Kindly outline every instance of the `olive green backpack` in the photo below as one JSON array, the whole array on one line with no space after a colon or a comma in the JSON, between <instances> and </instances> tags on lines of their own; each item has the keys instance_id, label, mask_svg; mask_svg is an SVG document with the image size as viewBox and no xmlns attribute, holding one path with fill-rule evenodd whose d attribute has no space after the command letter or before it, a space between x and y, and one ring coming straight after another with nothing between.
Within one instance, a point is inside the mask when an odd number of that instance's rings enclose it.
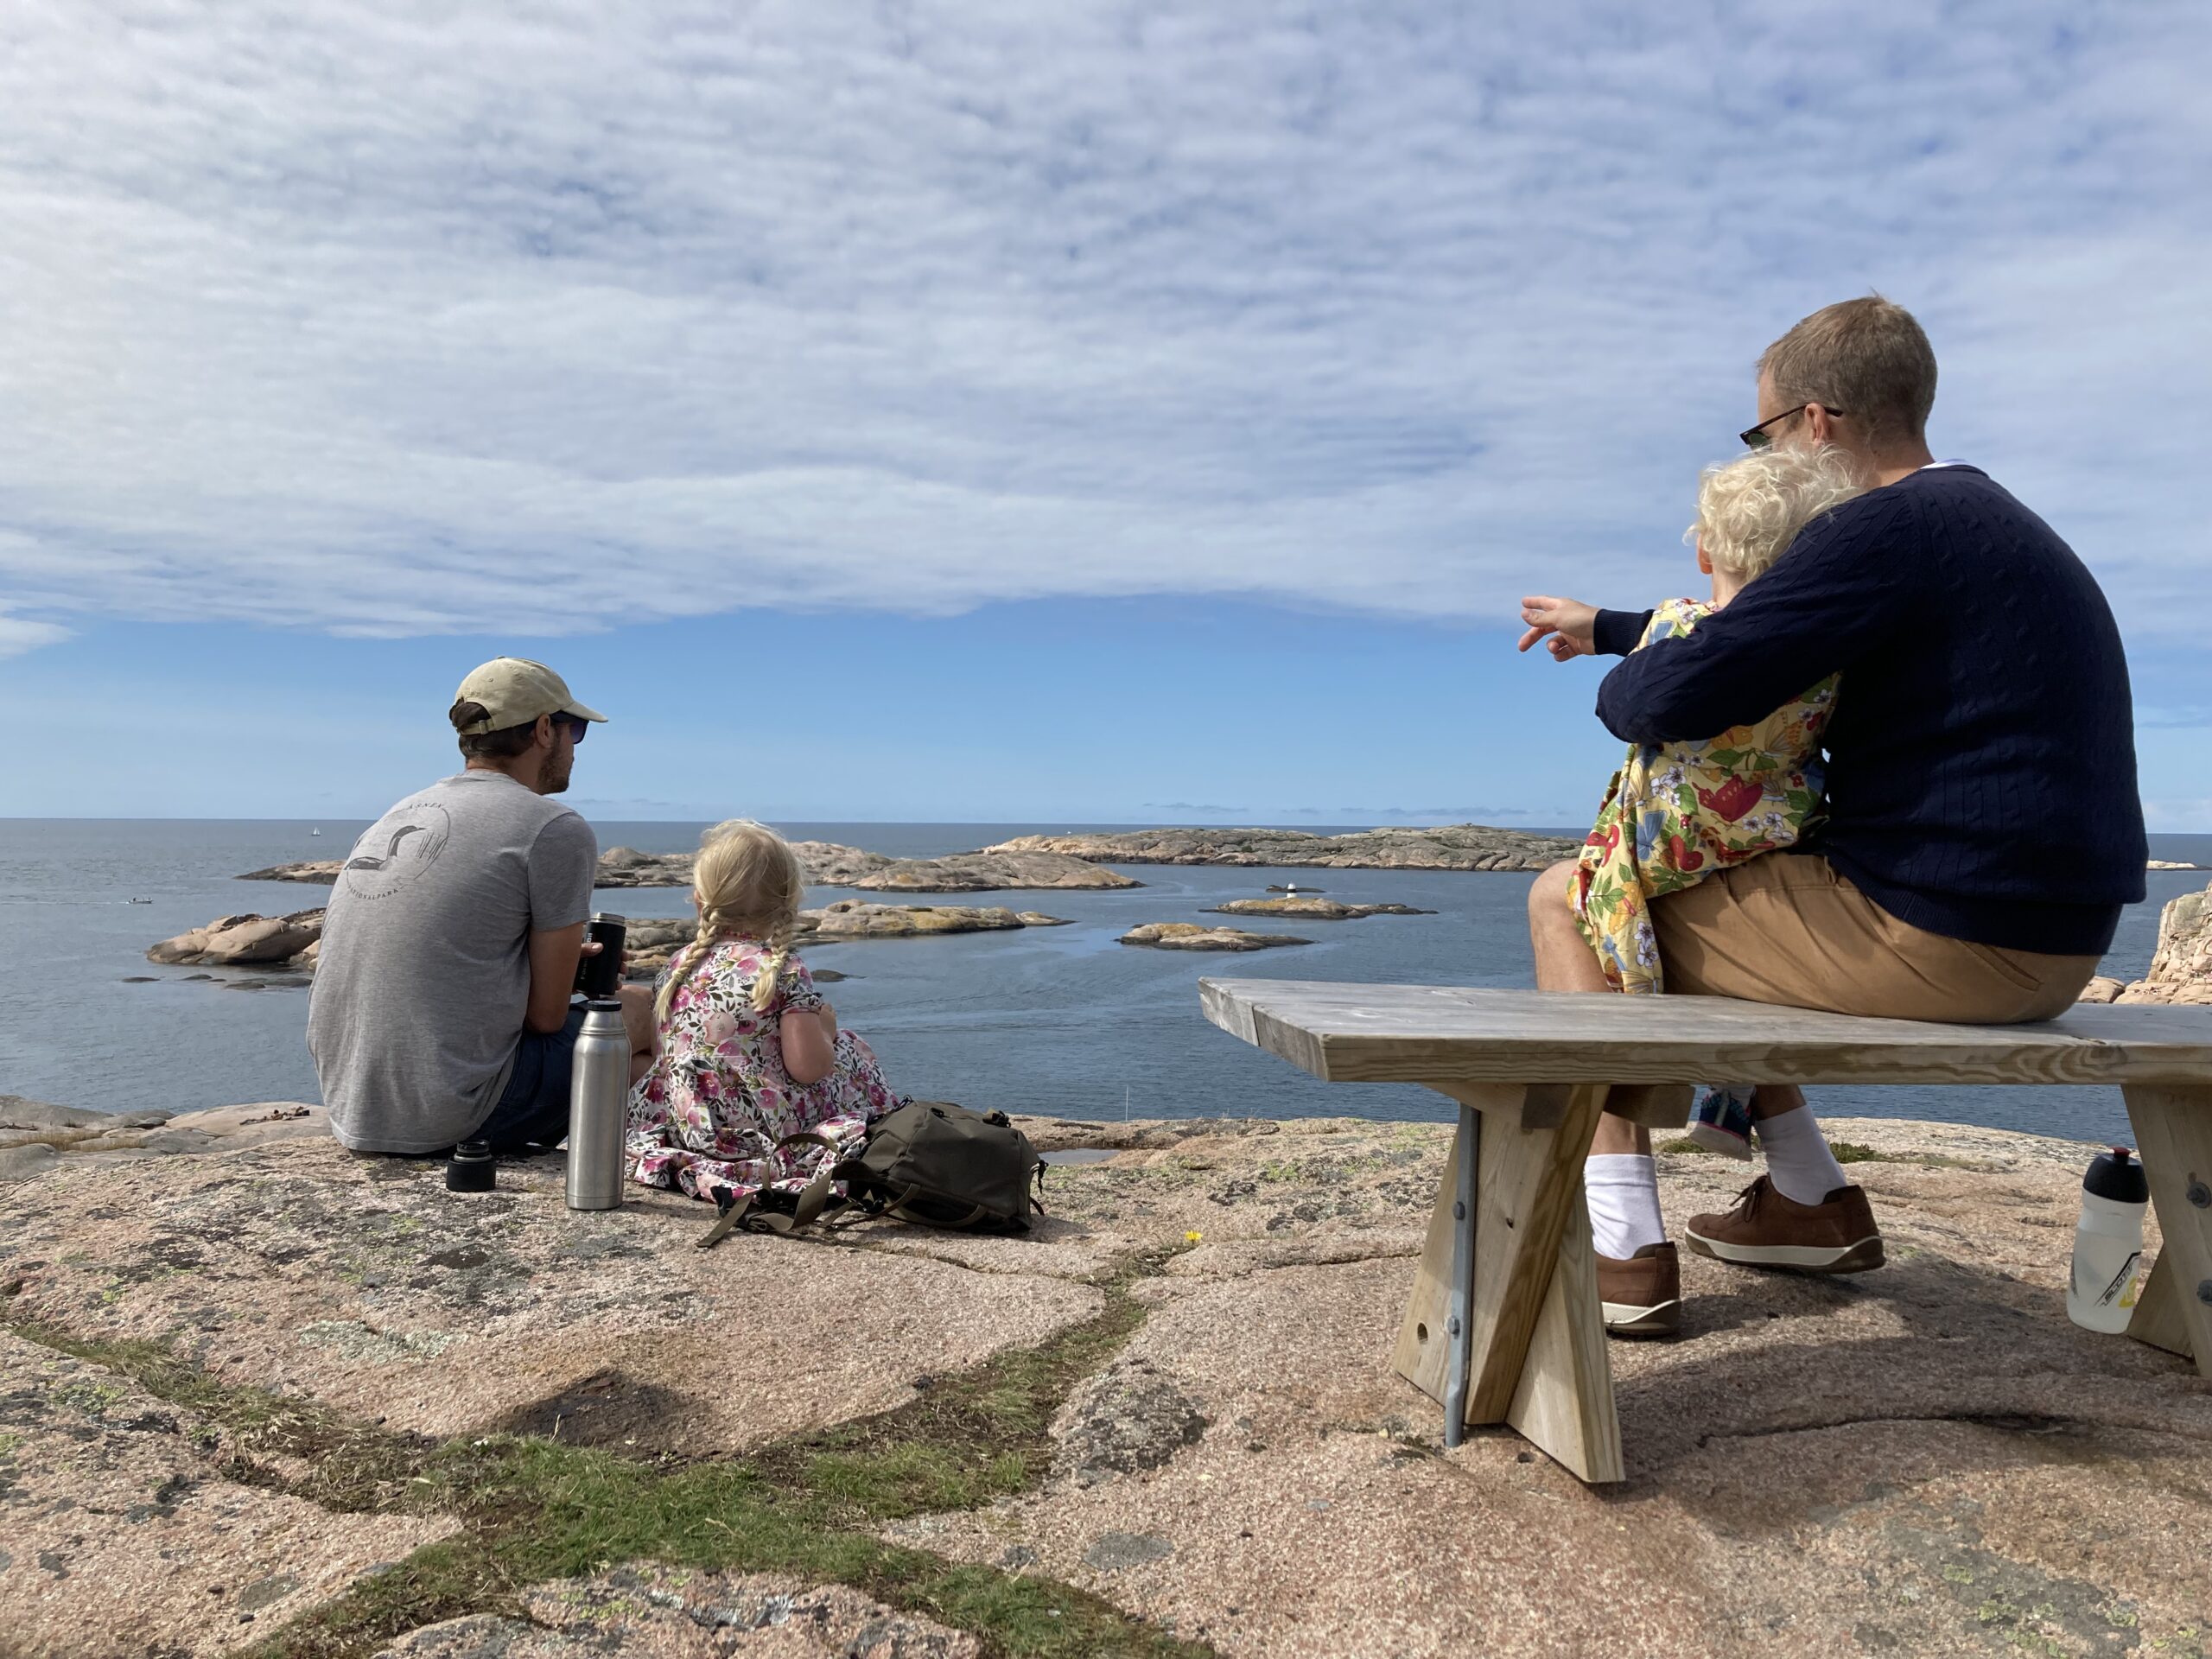
<instances>
[{"instance_id":1,"label":"olive green backpack","mask_svg":"<svg viewBox=\"0 0 2212 1659\"><path fill-rule=\"evenodd\" d=\"M1042 1211L1031 1190L1041 1186L1043 1162L1027 1139L1001 1111L981 1115L949 1103L915 1101L888 1114L874 1125L859 1153L837 1163L834 1177L847 1183L849 1204L869 1214L955 1230L1026 1234L1032 1207Z\"/></svg>"}]
</instances>

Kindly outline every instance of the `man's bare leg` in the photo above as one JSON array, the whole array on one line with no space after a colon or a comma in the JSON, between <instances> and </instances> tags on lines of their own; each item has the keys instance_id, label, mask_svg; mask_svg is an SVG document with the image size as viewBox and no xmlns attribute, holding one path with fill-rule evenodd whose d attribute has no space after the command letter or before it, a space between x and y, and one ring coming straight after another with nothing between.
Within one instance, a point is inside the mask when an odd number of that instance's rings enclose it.
<instances>
[{"instance_id":1,"label":"man's bare leg","mask_svg":"<svg viewBox=\"0 0 2212 1659\"><path fill-rule=\"evenodd\" d=\"M1529 923L1538 989L1548 991L1607 993L1611 990L1595 954L1575 923L1567 894L1574 861L1566 861L1550 867L1539 875L1529 893ZM1600 1116L1591 1149L1592 1154L1651 1154L1650 1132L1643 1126L1608 1113Z\"/></svg>"},{"instance_id":2,"label":"man's bare leg","mask_svg":"<svg viewBox=\"0 0 2212 1659\"><path fill-rule=\"evenodd\" d=\"M1805 1107L1807 1103L1802 1090L1796 1085L1761 1084L1755 1089L1749 1108L1751 1116L1756 1121L1777 1116Z\"/></svg>"}]
</instances>

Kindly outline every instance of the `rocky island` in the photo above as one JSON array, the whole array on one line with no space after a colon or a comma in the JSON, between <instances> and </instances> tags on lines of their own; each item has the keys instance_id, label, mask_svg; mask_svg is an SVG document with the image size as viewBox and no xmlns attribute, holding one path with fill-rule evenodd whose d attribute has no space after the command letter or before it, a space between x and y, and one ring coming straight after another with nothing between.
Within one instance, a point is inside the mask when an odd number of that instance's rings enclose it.
<instances>
[{"instance_id":1,"label":"rocky island","mask_svg":"<svg viewBox=\"0 0 2212 1659\"><path fill-rule=\"evenodd\" d=\"M1474 871L1536 871L1576 854L1580 840L1472 824L1429 828L1382 828L1335 836L1277 829L1187 827L1105 834L1023 836L984 849L989 855L1051 854L1107 863Z\"/></svg>"},{"instance_id":2,"label":"rocky island","mask_svg":"<svg viewBox=\"0 0 2212 1659\"><path fill-rule=\"evenodd\" d=\"M1071 889L1122 889L1141 886L1136 880L1079 859L1052 853L968 853L932 859L899 859L832 842L792 842L809 884L873 891L926 893ZM681 887L690 883L694 855L689 853L651 854L620 845L601 852L594 886L602 889ZM343 861L293 862L245 874L238 880L295 882L327 886L335 882Z\"/></svg>"},{"instance_id":3,"label":"rocky island","mask_svg":"<svg viewBox=\"0 0 2212 1659\"><path fill-rule=\"evenodd\" d=\"M1122 944L1173 950L1247 952L1271 948L1308 944L1313 942L1302 938L1180 922L1166 922L1136 925L1119 938Z\"/></svg>"},{"instance_id":4,"label":"rocky island","mask_svg":"<svg viewBox=\"0 0 2212 1659\"><path fill-rule=\"evenodd\" d=\"M2157 948L2145 978L2130 984L2108 977L2093 980L2083 994L2082 1001L2158 1004L2212 1005L2212 884L2202 892L2184 894L2170 902L2162 911Z\"/></svg>"},{"instance_id":5,"label":"rocky island","mask_svg":"<svg viewBox=\"0 0 2212 1659\"><path fill-rule=\"evenodd\" d=\"M1347 904L1319 897L1300 896L1231 900L1212 908L1211 913L1258 915L1330 921L1361 918L1376 915L1431 915L1438 912L1400 904Z\"/></svg>"},{"instance_id":6,"label":"rocky island","mask_svg":"<svg viewBox=\"0 0 2212 1659\"><path fill-rule=\"evenodd\" d=\"M318 909L270 918L253 914L227 916L148 948L147 960L163 965L216 966L279 966L310 971L317 960L325 912ZM903 906L845 900L801 912L798 943L831 943L854 939L899 938L1065 925L1064 918L1001 906ZM650 977L696 932L692 922L646 918L628 923L625 943L631 979Z\"/></svg>"}]
</instances>

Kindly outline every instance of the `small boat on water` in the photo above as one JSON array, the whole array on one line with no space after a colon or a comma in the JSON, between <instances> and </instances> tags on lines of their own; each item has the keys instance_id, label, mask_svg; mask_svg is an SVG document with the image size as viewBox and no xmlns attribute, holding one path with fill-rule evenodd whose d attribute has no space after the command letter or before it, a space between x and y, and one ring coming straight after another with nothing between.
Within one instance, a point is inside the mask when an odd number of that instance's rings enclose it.
<instances>
[{"instance_id":1,"label":"small boat on water","mask_svg":"<svg viewBox=\"0 0 2212 1659\"><path fill-rule=\"evenodd\" d=\"M310 835L314 836L320 836L322 833L319 827L311 828Z\"/></svg>"},{"instance_id":2,"label":"small boat on water","mask_svg":"<svg viewBox=\"0 0 2212 1659\"><path fill-rule=\"evenodd\" d=\"M127 901L133 905L150 905L155 901L149 898L131 897Z\"/></svg>"},{"instance_id":3,"label":"small boat on water","mask_svg":"<svg viewBox=\"0 0 2212 1659\"><path fill-rule=\"evenodd\" d=\"M1270 884L1266 890L1270 893L1291 894L1302 893L1320 893L1326 890L1315 887L1290 883L1279 885Z\"/></svg>"}]
</instances>

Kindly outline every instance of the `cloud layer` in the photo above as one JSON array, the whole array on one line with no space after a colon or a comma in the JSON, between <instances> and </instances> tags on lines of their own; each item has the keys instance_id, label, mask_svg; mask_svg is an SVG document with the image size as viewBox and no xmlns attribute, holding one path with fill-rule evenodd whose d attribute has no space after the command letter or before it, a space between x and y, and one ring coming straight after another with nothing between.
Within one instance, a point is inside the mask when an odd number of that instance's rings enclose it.
<instances>
[{"instance_id":1,"label":"cloud layer","mask_svg":"<svg viewBox=\"0 0 2212 1659\"><path fill-rule=\"evenodd\" d=\"M1748 418L1750 359L1804 310L1876 285L1919 310L1943 359L1938 447L1987 461L2092 559L2133 631L2200 635L2212 620L2201 550L2212 506L2193 424L2158 412L2212 370L2201 286L2212 229L2200 173L2212 125L2191 79L2212 39L2201 7L1997 7L1553 8L1543 19L1486 22L1416 0L1345 8L909 3L357 7L251 0L218 9L29 0L0 16L0 652L79 618L229 619L374 635L508 628L553 632L746 607L957 610L990 599L1210 592L1432 617L1502 616L1529 585L1648 599L1680 585L1693 476Z\"/></svg>"}]
</instances>

